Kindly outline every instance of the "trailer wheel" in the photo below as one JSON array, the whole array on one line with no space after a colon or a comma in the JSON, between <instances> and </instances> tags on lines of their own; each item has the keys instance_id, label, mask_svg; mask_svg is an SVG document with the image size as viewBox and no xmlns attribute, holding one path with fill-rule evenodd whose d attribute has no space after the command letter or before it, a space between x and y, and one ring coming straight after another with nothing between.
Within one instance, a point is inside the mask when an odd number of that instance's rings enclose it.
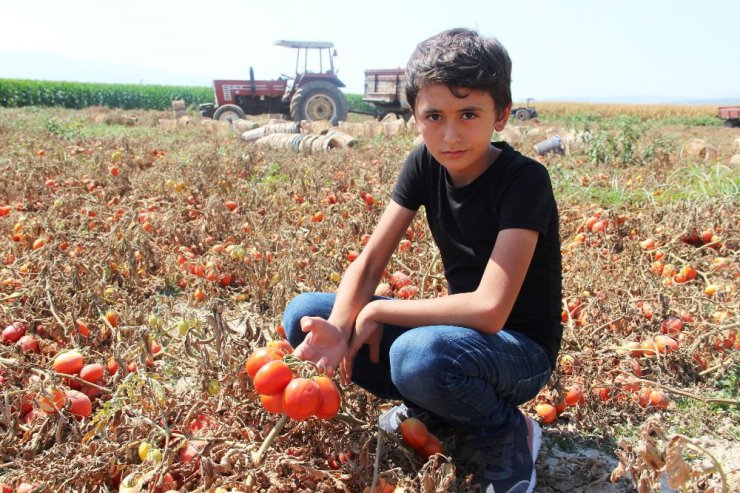
<instances>
[{"instance_id":1,"label":"trailer wheel","mask_svg":"<svg viewBox=\"0 0 740 493\"><path fill-rule=\"evenodd\" d=\"M290 103L290 111L291 119L297 122L303 120L313 121L328 120L333 125L337 125L339 121L347 119L349 109L345 95L334 84L324 81L309 81L298 88Z\"/></svg>"},{"instance_id":2,"label":"trailer wheel","mask_svg":"<svg viewBox=\"0 0 740 493\"><path fill-rule=\"evenodd\" d=\"M528 120L529 118L529 112L525 109L520 109L516 111L515 116L515 117L518 122L522 122Z\"/></svg>"},{"instance_id":3,"label":"trailer wheel","mask_svg":"<svg viewBox=\"0 0 740 493\"><path fill-rule=\"evenodd\" d=\"M235 105L228 104L220 106L216 109L213 115L213 120L224 121L228 122L231 124L237 120L245 118L245 113L240 107Z\"/></svg>"}]
</instances>

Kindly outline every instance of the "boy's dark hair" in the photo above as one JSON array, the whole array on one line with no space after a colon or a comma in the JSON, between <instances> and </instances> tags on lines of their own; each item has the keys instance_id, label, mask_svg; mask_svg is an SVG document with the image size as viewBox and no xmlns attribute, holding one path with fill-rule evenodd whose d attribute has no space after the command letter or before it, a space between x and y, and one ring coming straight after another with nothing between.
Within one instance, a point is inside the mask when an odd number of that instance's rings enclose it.
<instances>
[{"instance_id":1,"label":"boy's dark hair","mask_svg":"<svg viewBox=\"0 0 740 493\"><path fill-rule=\"evenodd\" d=\"M496 38L480 36L477 32L464 28L454 28L440 33L419 43L407 64L405 74L405 91L407 100L413 112L419 91L423 87L435 84L444 84L456 95L464 96L458 89L469 89L485 91L492 96L497 114L501 113L511 102L511 60L505 48Z\"/></svg>"}]
</instances>

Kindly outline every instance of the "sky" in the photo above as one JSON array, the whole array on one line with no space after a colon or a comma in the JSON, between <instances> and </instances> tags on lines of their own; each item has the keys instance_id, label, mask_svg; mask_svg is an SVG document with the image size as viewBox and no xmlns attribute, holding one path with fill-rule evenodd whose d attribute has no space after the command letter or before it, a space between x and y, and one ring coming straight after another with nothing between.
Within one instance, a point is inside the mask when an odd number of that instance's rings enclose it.
<instances>
[{"instance_id":1,"label":"sky","mask_svg":"<svg viewBox=\"0 0 740 493\"><path fill-rule=\"evenodd\" d=\"M403 67L419 41L451 27L467 27L500 40L513 59L512 94L514 99L622 102L690 102L740 99L740 1L736 0L548 0L277 0L273 1L233 0L0 0L0 77L64 81L210 86L214 79L248 79L249 67L253 67L256 79L272 79L295 72L295 51L274 45L278 39L332 41L337 49L336 66L347 93L362 94L365 69Z\"/></svg>"}]
</instances>

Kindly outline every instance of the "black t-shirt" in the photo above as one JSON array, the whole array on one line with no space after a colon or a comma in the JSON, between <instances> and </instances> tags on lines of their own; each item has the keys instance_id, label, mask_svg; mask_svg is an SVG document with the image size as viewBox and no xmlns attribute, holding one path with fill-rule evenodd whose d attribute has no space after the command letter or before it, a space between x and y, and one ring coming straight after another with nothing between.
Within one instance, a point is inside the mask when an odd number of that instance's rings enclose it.
<instances>
[{"instance_id":1,"label":"black t-shirt","mask_svg":"<svg viewBox=\"0 0 740 493\"><path fill-rule=\"evenodd\" d=\"M457 188L452 183L446 170L431 154L423 144L414 149L407 158L392 193L392 199L405 208L417 211L423 204L432 234L440 252L450 293L470 292L477 289L490 256L499 231L511 228L522 228L537 231L540 235L520 292L504 327L524 333L544 347L554 367L562 336L561 311L562 285L562 265L560 245L558 211L547 169L540 163L523 155L504 142L495 142L494 146L502 150L499 156L485 172L470 184Z\"/></svg>"}]
</instances>

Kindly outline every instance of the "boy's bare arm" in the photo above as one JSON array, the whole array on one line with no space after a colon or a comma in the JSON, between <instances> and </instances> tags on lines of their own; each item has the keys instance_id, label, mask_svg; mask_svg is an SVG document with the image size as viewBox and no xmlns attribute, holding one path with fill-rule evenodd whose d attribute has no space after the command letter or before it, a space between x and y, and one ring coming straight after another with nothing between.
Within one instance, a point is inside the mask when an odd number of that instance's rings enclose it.
<instances>
[{"instance_id":1,"label":"boy's bare arm","mask_svg":"<svg viewBox=\"0 0 740 493\"><path fill-rule=\"evenodd\" d=\"M538 237L538 233L532 230L520 229L508 229L500 232L478 289L472 292L455 294L434 299L399 301L375 301L367 305L358 316L356 332L358 341L367 339L370 334L362 334L365 328L372 329L378 322L412 327L417 326L446 324L470 327L486 333L496 333L502 328L509 315L518 294L531 261Z\"/></svg>"},{"instance_id":2,"label":"boy's bare arm","mask_svg":"<svg viewBox=\"0 0 740 493\"><path fill-rule=\"evenodd\" d=\"M353 261L345 272L338 288L334 308L328 320L332 324L341 329L347 341L350 338L357 314L371 300L381 276L399 242L414 218L416 211L406 209L391 200L366 245L359 256Z\"/></svg>"}]
</instances>

